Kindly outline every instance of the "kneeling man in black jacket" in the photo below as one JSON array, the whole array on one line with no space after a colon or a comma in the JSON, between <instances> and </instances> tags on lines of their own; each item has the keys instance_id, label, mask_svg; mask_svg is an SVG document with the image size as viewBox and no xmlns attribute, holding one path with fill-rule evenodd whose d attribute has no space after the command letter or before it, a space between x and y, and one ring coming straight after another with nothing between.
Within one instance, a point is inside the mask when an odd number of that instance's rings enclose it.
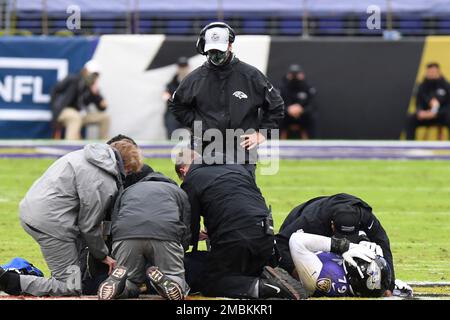
<instances>
[{"instance_id":1,"label":"kneeling man in black jacket","mask_svg":"<svg viewBox=\"0 0 450 320\"><path fill-rule=\"evenodd\" d=\"M295 267L290 253L289 242L291 236L299 230L303 230L303 232L322 236L340 238L345 238L354 243L358 243L371 249L378 255L385 258L391 272L391 277L386 295L391 295L395 285L395 278L393 260L389 239L386 232L368 204L361 199L349 194L342 193L334 195L318 197L310 200L298 206L291 211L281 226L279 234L276 235L277 243L281 258L278 264L290 273L295 272Z\"/></svg>"},{"instance_id":2,"label":"kneeling man in black jacket","mask_svg":"<svg viewBox=\"0 0 450 320\"><path fill-rule=\"evenodd\" d=\"M192 238L195 252L199 240L200 222L200 216L203 216L211 246L208 256L200 290L205 296L216 296L236 298L254 298L258 299L273 298L299 299L305 296L303 287L285 271L280 268L271 268L274 251L274 240L273 227L270 221L270 214L263 197L251 173L242 166L237 164L217 165L208 165L201 162L209 163L192 150L184 150L177 154L175 169L178 175L183 181L181 187L188 195L192 211Z\"/></svg>"},{"instance_id":3,"label":"kneeling man in black jacket","mask_svg":"<svg viewBox=\"0 0 450 320\"><path fill-rule=\"evenodd\" d=\"M159 173L152 172L138 182L126 188L117 198L112 216L113 255L117 261L117 266L108 279L101 284L98 291L99 298L105 300L114 299L133 298L139 295L141 285L145 283L146 277L162 297L171 300L182 300L189 291L189 287L185 282L184 255L184 250L188 248L190 237L190 221L191 217L190 206L186 193L172 180Z\"/></svg>"}]
</instances>

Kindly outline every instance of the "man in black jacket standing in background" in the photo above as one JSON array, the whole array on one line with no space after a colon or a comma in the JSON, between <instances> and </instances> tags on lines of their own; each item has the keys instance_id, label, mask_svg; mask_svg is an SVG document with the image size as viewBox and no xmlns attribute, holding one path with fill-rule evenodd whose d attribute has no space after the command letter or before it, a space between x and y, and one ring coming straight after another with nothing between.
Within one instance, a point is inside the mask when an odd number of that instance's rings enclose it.
<instances>
[{"instance_id":1,"label":"man in black jacket standing in background","mask_svg":"<svg viewBox=\"0 0 450 320\"><path fill-rule=\"evenodd\" d=\"M256 159L256 147L266 139L271 137L272 129L279 129L279 123L284 116L284 103L279 93L262 73L254 67L239 60L232 51L232 44L235 38L235 34L232 28L223 22L213 22L202 29L197 44L197 50L200 54L207 55L207 61L200 67L191 72L182 82L170 100L170 109L183 125L193 130L194 149L202 153L207 144L212 142L210 138L203 135L207 129L218 129L224 138L228 129L236 130L241 129L232 136L223 139L224 144L221 153L225 153L227 161L246 165L247 169L254 175ZM253 149L252 154L248 151Z\"/></svg>"},{"instance_id":2,"label":"man in black jacket standing in background","mask_svg":"<svg viewBox=\"0 0 450 320\"><path fill-rule=\"evenodd\" d=\"M425 79L419 86L416 98L416 112L408 117L407 128L407 140L415 140L415 131L418 126L443 125L450 129L450 85L441 73L439 64L432 62L427 65Z\"/></svg>"},{"instance_id":3,"label":"man in black jacket standing in background","mask_svg":"<svg viewBox=\"0 0 450 320\"><path fill-rule=\"evenodd\" d=\"M289 67L287 74L283 79L283 82L281 88L281 94L286 106L286 113L282 124L281 133L281 138L284 139L295 138L310 139L315 138L315 110L313 102L317 90L308 83L305 78L305 74L301 66L294 64Z\"/></svg>"},{"instance_id":4,"label":"man in black jacket standing in background","mask_svg":"<svg viewBox=\"0 0 450 320\"><path fill-rule=\"evenodd\" d=\"M167 104L167 109L164 115L164 123L166 128L167 134L167 138L170 140L173 132L178 129L183 127L180 122L176 119L174 115L169 109L169 100L177 89L180 83L187 75L190 71L189 65L187 57L182 56L178 58L177 63L177 69L176 74L172 77L171 81L167 84L162 98Z\"/></svg>"}]
</instances>

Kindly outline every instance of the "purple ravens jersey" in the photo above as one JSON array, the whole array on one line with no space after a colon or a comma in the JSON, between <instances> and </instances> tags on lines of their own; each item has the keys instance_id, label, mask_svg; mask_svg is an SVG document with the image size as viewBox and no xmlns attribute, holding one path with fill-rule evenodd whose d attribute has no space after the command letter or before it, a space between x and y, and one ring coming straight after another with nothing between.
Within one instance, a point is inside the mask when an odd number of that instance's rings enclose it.
<instances>
[{"instance_id":1,"label":"purple ravens jersey","mask_svg":"<svg viewBox=\"0 0 450 320\"><path fill-rule=\"evenodd\" d=\"M321 297L325 296L330 297L342 297L350 295L348 283L343 265L343 260L341 256L333 253L327 252L318 252L316 254L322 263L323 265L319 276L316 283L316 290L314 294L315 297Z\"/></svg>"}]
</instances>

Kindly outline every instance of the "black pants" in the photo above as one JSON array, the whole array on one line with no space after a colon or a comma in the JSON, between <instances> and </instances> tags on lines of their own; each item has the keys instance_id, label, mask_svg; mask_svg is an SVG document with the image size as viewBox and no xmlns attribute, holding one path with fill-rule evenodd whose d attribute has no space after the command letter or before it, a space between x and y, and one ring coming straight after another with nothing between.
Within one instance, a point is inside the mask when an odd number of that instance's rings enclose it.
<instances>
[{"instance_id":1,"label":"black pants","mask_svg":"<svg viewBox=\"0 0 450 320\"><path fill-rule=\"evenodd\" d=\"M190 294L200 293L203 289L209 253L208 251L193 251L191 252L187 252L184 257L185 275L186 281L191 289Z\"/></svg>"},{"instance_id":2,"label":"black pants","mask_svg":"<svg viewBox=\"0 0 450 320\"><path fill-rule=\"evenodd\" d=\"M256 179L256 164L243 164L243 165L246 169L247 170L248 170L250 174L253 178L255 181Z\"/></svg>"},{"instance_id":3,"label":"black pants","mask_svg":"<svg viewBox=\"0 0 450 320\"><path fill-rule=\"evenodd\" d=\"M183 128L183 126L175 117L172 112L168 109L167 109L165 114L164 115L164 122L167 132L167 139L169 139L170 141L173 132L177 129Z\"/></svg>"},{"instance_id":4,"label":"black pants","mask_svg":"<svg viewBox=\"0 0 450 320\"><path fill-rule=\"evenodd\" d=\"M417 114L413 114L409 116L408 115L406 130L407 140L415 140L415 132L417 128L417 127L422 126L441 125L446 126L450 129L450 117L448 113L443 112L438 114L438 115L435 119L427 120L420 120L417 118Z\"/></svg>"},{"instance_id":5,"label":"black pants","mask_svg":"<svg viewBox=\"0 0 450 320\"><path fill-rule=\"evenodd\" d=\"M287 139L300 139L301 137L300 132L293 132L290 128L294 126L298 126L302 129L305 130L309 137L310 140L316 138L316 118L317 118L316 114L311 111L306 111L298 118L294 118L286 114L282 122L281 126L281 130L288 133Z\"/></svg>"},{"instance_id":6,"label":"black pants","mask_svg":"<svg viewBox=\"0 0 450 320\"><path fill-rule=\"evenodd\" d=\"M273 265L274 251L274 236L266 235L264 229L260 226L253 227L239 230L227 234L227 238L225 243L213 244L208 256L202 291L205 296L218 296L234 298L252 298L250 295L263 270L263 267L267 265Z\"/></svg>"}]
</instances>

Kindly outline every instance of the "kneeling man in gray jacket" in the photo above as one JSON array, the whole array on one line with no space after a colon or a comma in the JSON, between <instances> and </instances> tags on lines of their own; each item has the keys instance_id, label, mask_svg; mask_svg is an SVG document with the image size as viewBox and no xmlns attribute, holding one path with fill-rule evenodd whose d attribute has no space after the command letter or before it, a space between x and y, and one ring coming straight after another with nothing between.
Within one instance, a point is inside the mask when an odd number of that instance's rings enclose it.
<instances>
[{"instance_id":1,"label":"kneeling man in gray jacket","mask_svg":"<svg viewBox=\"0 0 450 320\"><path fill-rule=\"evenodd\" d=\"M51 272L51 278L46 278L9 272L0 268L0 290L12 295L27 294L37 296L67 296L80 295L82 291L81 274L81 250L87 246L91 255L109 266L110 272L115 266L115 261L109 255L108 249L103 239L102 224L106 212L113 203L125 174L139 171L142 166L142 156L139 149L130 142L119 141L110 145L102 144L88 144L81 150L71 152L55 161L47 170L31 187L20 204L20 220L23 228L39 245L45 260Z\"/></svg>"},{"instance_id":2,"label":"kneeling man in gray jacket","mask_svg":"<svg viewBox=\"0 0 450 320\"><path fill-rule=\"evenodd\" d=\"M138 297L147 277L152 285L162 297L171 300L182 300L188 292L189 288L185 280L184 257L184 251L188 249L190 241L190 223L191 215L190 206L187 194L172 180L158 172L152 172L138 182L126 188L117 198L112 216L112 233L113 245L112 253L117 262L118 267L114 269L110 277L101 284L98 290L98 297L102 300L132 298Z\"/></svg>"}]
</instances>

